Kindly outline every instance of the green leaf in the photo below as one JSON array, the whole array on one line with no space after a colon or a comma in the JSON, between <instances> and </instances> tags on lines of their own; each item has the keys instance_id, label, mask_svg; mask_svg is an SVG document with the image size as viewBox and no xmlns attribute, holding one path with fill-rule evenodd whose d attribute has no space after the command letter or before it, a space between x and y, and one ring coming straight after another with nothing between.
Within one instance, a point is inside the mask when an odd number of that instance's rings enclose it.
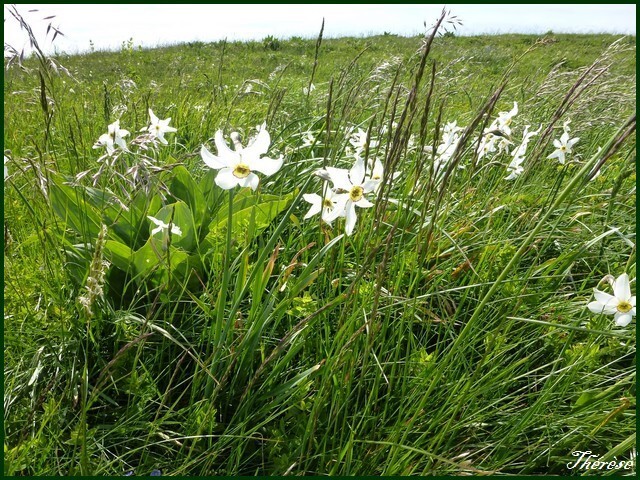
<instances>
[{"instance_id":1,"label":"green leaf","mask_svg":"<svg viewBox=\"0 0 640 480\"><path fill-rule=\"evenodd\" d=\"M52 207L55 213L65 222L65 226L72 229L84 239L92 239L97 238L101 224L101 218L86 203L81 192L67 185L64 185L62 178L58 177L53 179L49 190Z\"/></svg>"},{"instance_id":2,"label":"green leaf","mask_svg":"<svg viewBox=\"0 0 640 480\"><path fill-rule=\"evenodd\" d=\"M206 210L206 205L204 197L198 185L194 180L189 171L183 166L177 166L171 172L173 177L169 184L169 189L171 193L176 199L181 200L188 205L194 217L198 229L205 216Z\"/></svg>"},{"instance_id":3,"label":"green leaf","mask_svg":"<svg viewBox=\"0 0 640 480\"><path fill-rule=\"evenodd\" d=\"M186 261L189 257L187 253L172 246L167 250L160 242L150 237L146 244L132 255L133 263L136 269L136 273L141 276L140 280L150 276L155 280L161 282L167 281L170 266L172 272L178 270L181 263Z\"/></svg>"},{"instance_id":4,"label":"green leaf","mask_svg":"<svg viewBox=\"0 0 640 480\"><path fill-rule=\"evenodd\" d=\"M106 257L111 263L125 272L133 268L133 251L127 246L117 241L111 240L106 240L104 250Z\"/></svg>"},{"instance_id":5,"label":"green leaf","mask_svg":"<svg viewBox=\"0 0 640 480\"><path fill-rule=\"evenodd\" d=\"M284 196L268 195L251 195L250 189L243 189L234 197L233 206L232 233L236 240L242 244L247 244L273 222L276 217L287 208L295 196L295 192ZM228 220L228 204L222 206L210 224L207 239L213 246L226 231Z\"/></svg>"},{"instance_id":6,"label":"green leaf","mask_svg":"<svg viewBox=\"0 0 640 480\"><path fill-rule=\"evenodd\" d=\"M197 241L194 221L192 213L190 209L185 202L179 201L178 202L165 206L152 216L162 221L167 224L171 222L181 230L181 235L171 234L171 245L181 248L188 252L194 251ZM161 244L168 241L166 238L168 231L164 230L155 234L153 238ZM154 223L149 220L149 236L156 226Z\"/></svg>"}]
</instances>

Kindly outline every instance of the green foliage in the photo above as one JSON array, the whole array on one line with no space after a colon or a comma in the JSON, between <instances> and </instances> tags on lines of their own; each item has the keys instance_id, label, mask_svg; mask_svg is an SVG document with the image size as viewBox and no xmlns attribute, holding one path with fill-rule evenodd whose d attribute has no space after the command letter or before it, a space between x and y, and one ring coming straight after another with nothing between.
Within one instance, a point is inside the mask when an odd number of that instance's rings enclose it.
<instances>
[{"instance_id":1,"label":"green foliage","mask_svg":"<svg viewBox=\"0 0 640 480\"><path fill-rule=\"evenodd\" d=\"M371 475L565 474L576 448L626 460L635 439L635 324L616 328L610 316L592 314L586 307L605 274L633 273L635 266L635 136L627 137L592 182L584 180L594 152L608 144L635 108L635 40L603 35L436 37L419 79L421 38L406 38L386 33L375 38L303 39L201 43L140 51L124 41L121 51L59 57L74 77L58 76L34 59L25 59L26 71L9 68L5 77L5 146L10 174L5 183L5 475L120 475L134 468L137 475L159 468L167 475ZM353 134L361 127L370 143L359 155L383 160L385 171L401 172L374 196L372 208L358 208L354 235L345 235L345 219L323 224L318 215L308 219L304 193L321 193L322 181L311 173L326 166L349 168L354 160ZM246 146L256 125L266 121L271 140L268 157L284 156L284 165L276 175L261 178L258 189L221 190L199 156L200 146L212 144L215 131L238 132ZM511 109L516 100L521 111L511 125L513 143L519 143L525 124L542 131L529 145L521 177L504 181L513 146L489 159L476 159L474 142L499 112ZM438 146L447 121L467 128L477 116L488 125L476 124L445 179L435 174L434 157L424 146ZM116 118L129 131L128 150L107 157L94 143ZM571 133L581 138L565 166L547 158L565 120L571 118ZM151 144L136 132L148 124L148 108L179 130L167 135L168 145ZM596 65L564 111L551 123L566 94L591 65ZM101 264L104 276L90 316L81 301L95 285ZM504 78L508 81L491 112L482 109ZM158 228L149 216L181 231ZM103 246L98 241L103 224L107 231Z\"/></svg>"},{"instance_id":2,"label":"green foliage","mask_svg":"<svg viewBox=\"0 0 640 480\"><path fill-rule=\"evenodd\" d=\"M272 50L273 51L277 51L281 49L281 44L280 40L275 37L274 38L271 34L262 40L262 42L264 49Z\"/></svg>"}]
</instances>

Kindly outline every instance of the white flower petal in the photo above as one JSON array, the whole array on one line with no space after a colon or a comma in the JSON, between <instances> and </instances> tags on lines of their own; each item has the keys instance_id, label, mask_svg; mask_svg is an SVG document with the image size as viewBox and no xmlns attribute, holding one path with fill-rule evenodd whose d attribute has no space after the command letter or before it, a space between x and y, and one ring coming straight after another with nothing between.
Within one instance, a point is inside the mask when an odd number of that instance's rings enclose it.
<instances>
[{"instance_id":1,"label":"white flower petal","mask_svg":"<svg viewBox=\"0 0 640 480\"><path fill-rule=\"evenodd\" d=\"M335 218L331 218L330 216L333 211L335 207L333 208L323 207L321 217L324 222L330 225L331 225ZM338 217L344 217L346 212L342 209L339 213Z\"/></svg>"},{"instance_id":2,"label":"white flower petal","mask_svg":"<svg viewBox=\"0 0 640 480\"><path fill-rule=\"evenodd\" d=\"M594 296L597 301L604 305L608 304L611 300L615 301L616 306L618 304L617 299L613 296L605 292L599 291L601 290L594 289Z\"/></svg>"},{"instance_id":3,"label":"white flower petal","mask_svg":"<svg viewBox=\"0 0 640 480\"><path fill-rule=\"evenodd\" d=\"M166 224L160 220L152 216L148 216L146 217L156 225L162 227L166 226Z\"/></svg>"},{"instance_id":4,"label":"white flower petal","mask_svg":"<svg viewBox=\"0 0 640 480\"><path fill-rule=\"evenodd\" d=\"M267 152L271 143L270 136L266 129L266 123L263 123L257 135L249 144L243 151L244 155L250 155L254 157L258 157L263 154Z\"/></svg>"},{"instance_id":5,"label":"white flower petal","mask_svg":"<svg viewBox=\"0 0 640 480\"><path fill-rule=\"evenodd\" d=\"M267 157L257 158L247 158L246 154L247 148L243 152L243 157L252 171L257 171L264 174L268 176L275 174L283 165L283 158L273 159Z\"/></svg>"},{"instance_id":6,"label":"white flower petal","mask_svg":"<svg viewBox=\"0 0 640 480\"><path fill-rule=\"evenodd\" d=\"M349 179L349 172L345 169L338 168L332 167L326 167L326 170L329 175L330 179L333 184L334 188L344 189L345 190L351 190L352 185Z\"/></svg>"},{"instance_id":7,"label":"white flower petal","mask_svg":"<svg viewBox=\"0 0 640 480\"><path fill-rule=\"evenodd\" d=\"M384 172L384 168L382 163L380 159L376 159L374 163L374 165L370 175L372 180L382 180Z\"/></svg>"},{"instance_id":8,"label":"white flower petal","mask_svg":"<svg viewBox=\"0 0 640 480\"><path fill-rule=\"evenodd\" d=\"M226 166L230 166L233 161L234 165L237 161L237 153L230 149L230 148L225 141L223 135L222 130L218 130L214 136L214 140L216 145L217 151L218 156L223 160Z\"/></svg>"},{"instance_id":9,"label":"white flower petal","mask_svg":"<svg viewBox=\"0 0 640 480\"><path fill-rule=\"evenodd\" d=\"M349 199L349 194L341 194L333 196L334 204L334 208L331 212L327 213L325 221L328 223L345 214L346 205Z\"/></svg>"},{"instance_id":10,"label":"white flower petal","mask_svg":"<svg viewBox=\"0 0 640 480\"><path fill-rule=\"evenodd\" d=\"M366 180L362 186L364 191L364 193L368 193L376 191L380 186L381 184L381 180Z\"/></svg>"},{"instance_id":11,"label":"white flower petal","mask_svg":"<svg viewBox=\"0 0 640 480\"><path fill-rule=\"evenodd\" d=\"M619 312L615 314L614 319L615 323L617 326L626 327L632 320L632 316L630 312L625 313L621 313Z\"/></svg>"},{"instance_id":12,"label":"white flower petal","mask_svg":"<svg viewBox=\"0 0 640 480\"><path fill-rule=\"evenodd\" d=\"M304 200L311 204L311 206L309 210L303 219L307 219L321 212L322 208L322 201L323 203L322 197L316 194L304 194L303 196Z\"/></svg>"},{"instance_id":13,"label":"white flower petal","mask_svg":"<svg viewBox=\"0 0 640 480\"><path fill-rule=\"evenodd\" d=\"M215 179L215 183L221 188L227 190L231 189L238 185L239 179L234 176L232 168L228 167L223 167L219 172Z\"/></svg>"},{"instance_id":14,"label":"white flower petal","mask_svg":"<svg viewBox=\"0 0 640 480\"><path fill-rule=\"evenodd\" d=\"M116 137L115 143L119 146L122 150L127 151L127 146L125 140L121 138Z\"/></svg>"},{"instance_id":15,"label":"white flower petal","mask_svg":"<svg viewBox=\"0 0 640 480\"><path fill-rule=\"evenodd\" d=\"M245 186L249 186L254 191L256 190L259 184L259 177L253 173L251 173L244 179L245 180L241 183L243 187Z\"/></svg>"},{"instance_id":16,"label":"white flower petal","mask_svg":"<svg viewBox=\"0 0 640 480\"><path fill-rule=\"evenodd\" d=\"M213 169L219 169L227 167L226 163L220 158L214 155L203 145L200 152L202 158L206 165Z\"/></svg>"},{"instance_id":17,"label":"white flower petal","mask_svg":"<svg viewBox=\"0 0 640 480\"><path fill-rule=\"evenodd\" d=\"M112 141L112 137L108 134L103 134L99 137L98 141L101 145L105 145L105 146L113 143Z\"/></svg>"},{"instance_id":18,"label":"white flower petal","mask_svg":"<svg viewBox=\"0 0 640 480\"><path fill-rule=\"evenodd\" d=\"M313 205L316 204L321 204L322 202L322 197L317 194L314 193L310 194L303 194L303 199L309 203Z\"/></svg>"},{"instance_id":19,"label":"white flower petal","mask_svg":"<svg viewBox=\"0 0 640 480\"><path fill-rule=\"evenodd\" d=\"M352 185L362 185L365 175L365 168L364 159L358 158L352 167L349 171L349 177Z\"/></svg>"},{"instance_id":20,"label":"white flower petal","mask_svg":"<svg viewBox=\"0 0 640 480\"><path fill-rule=\"evenodd\" d=\"M154 125L160 122L158 118L153 112L150 107L148 111L151 120L151 124Z\"/></svg>"},{"instance_id":21,"label":"white flower petal","mask_svg":"<svg viewBox=\"0 0 640 480\"><path fill-rule=\"evenodd\" d=\"M348 200L345 207L346 213L345 231L349 237L352 233L356 223L357 217L354 204L352 201Z\"/></svg>"},{"instance_id":22,"label":"white flower petal","mask_svg":"<svg viewBox=\"0 0 640 480\"><path fill-rule=\"evenodd\" d=\"M590 302L587 306L590 311L595 314L601 314L606 313L610 314L615 312L605 312L606 306L606 305L601 303L597 301L592 301L594 302Z\"/></svg>"},{"instance_id":23,"label":"white flower petal","mask_svg":"<svg viewBox=\"0 0 640 480\"><path fill-rule=\"evenodd\" d=\"M631 294L628 275L625 272L616 279L613 289L615 296L622 301L628 302L631 298Z\"/></svg>"},{"instance_id":24,"label":"white flower petal","mask_svg":"<svg viewBox=\"0 0 640 480\"><path fill-rule=\"evenodd\" d=\"M363 196L359 201L354 204L361 208L369 208L375 205Z\"/></svg>"}]
</instances>

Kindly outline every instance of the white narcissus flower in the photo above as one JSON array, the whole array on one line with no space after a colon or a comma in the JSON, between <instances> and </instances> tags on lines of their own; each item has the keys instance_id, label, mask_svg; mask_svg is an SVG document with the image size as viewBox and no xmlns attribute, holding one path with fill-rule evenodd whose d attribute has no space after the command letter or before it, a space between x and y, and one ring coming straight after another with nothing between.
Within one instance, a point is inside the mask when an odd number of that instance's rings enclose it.
<instances>
[{"instance_id":1,"label":"white narcissus flower","mask_svg":"<svg viewBox=\"0 0 640 480\"><path fill-rule=\"evenodd\" d=\"M365 194L372 192L377 187L378 181L365 178L365 167L364 160L359 158L350 170L331 167L326 167L326 170L336 190L346 193L337 193L335 206L332 211L328 214L327 218L330 222L343 215L346 217L345 229L346 235L351 235L355 226L357 218L355 208L356 205L361 208L368 208L374 206L371 202L365 198Z\"/></svg>"},{"instance_id":2,"label":"white narcissus flower","mask_svg":"<svg viewBox=\"0 0 640 480\"><path fill-rule=\"evenodd\" d=\"M152 216L147 216L147 218L153 222L157 226L151 232L152 237L158 233L163 232L163 236L167 234L169 231L173 234L180 236L182 235L181 229L176 225L172 223L169 225L158 219Z\"/></svg>"},{"instance_id":3,"label":"white narcissus flower","mask_svg":"<svg viewBox=\"0 0 640 480\"><path fill-rule=\"evenodd\" d=\"M162 143L166 145L168 143L164 136L165 133L169 133L176 132L177 129L168 125L171 119L171 117L164 120L160 120L153 112L150 108L149 113L151 124L149 127L144 127L141 131L148 131L150 135L158 139Z\"/></svg>"},{"instance_id":4,"label":"white narcissus flower","mask_svg":"<svg viewBox=\"0 0 640 480\"><path fill-rule=\"evenodd\" d=\"M363 152L366 146L367 138L367 132L360 128L358 128L357 132L353 134L349 141L356 151L356 154ZM371 148L377 148L378 142L370 139L369 146Z\"/></svg>"},{"instance_id":5,"label":"white narcissus flower","mask_svg":"<svg viewBox=\"0 0 640 480\"><path fill-rule=\"evenodd\" d=\"M122 150L127 151L127 147L124 138L129 135L129 131L120 128L119 120L117 120L108 126L108 133L101 135L98 140L98 144L92 148L98 148L101 146L105 146L109 155L113 154L115 150L115 145L119 146Z\"/></svg>"},{"instance_id":6,"label":"white narcissus flower","mask_svg":"<svg viewBox=\"0 0 640 480\"><path fill-rule=\"evenodd\" d=\"M595 301L589 303L588 307L591 312L598 314L614 315L614 321L617 326L625 327L631 322L636 313L636 296L631 294L628 274L624 273L615 280L613 286L614 296L596 289L594 291Z\"/></svg>"},{"instance_id":7,"label":"white narcissus flower","mask_svg":"<svg viewBox=\"0 0 640 480\"><path fill-rule=\"evenodd\" d=\"M217 185L226 190L233 188L238 185L242 187L251 187L253 191L258 187L259 177L252 172L256 171L268 176L272 175L280 169L283 163L283 158L273 159L266 157L261 157L270 147L270 136L266 129L266 124L263 123L257 135L246 148L242 148L237 131L230 134L236 150L231 150L224 140L222 131L218 130L215 135L215 142L217 149L217 155L213 155L203 144L200 152L203 160L210 168L220 170L215 179Z\"/></svg>"},{"instance_id":8,"label":"white narcissus flower","mask_svg":"<svg viewBox=\"0 0 640 480\"><path fill-rule=\"evenodd\" d=\"M531 138L539 133L540 129L536 131L530 132L528 130L530 125L526 125L524 130L522 143L512 150L513 159L506 169L510 174L504 180L510 180L514 179L524 171L523 167L521 166L525 158L526 150L529 142Z\"/></svg>"},{"instance_id":9,"label":"white narcissus flower","mask_svg":"<svg viewBox=\"0 0 640 480\"><path fill-rule=\"evenodd\" d=\"M515 160L511 162L511 163L507 168L507 172L508 170L509 174L505 179L506 180L512 180L518 177L524 170L522 166L521 165L523 158L518 162Z\"/></svg>"},{"instance_id":10,"label":"white narcissus flower","mask_svg":"<svg viewBox=\"0 0 640 480\"><path fill-rule=\"evenodd\" d=\"M514 102L514 106L512 110L508 112L499 112L498 116L484 132L477 150L478 160L489 154L493 153L498 149L499 153L505 151L512 143L510 140L511 130L510 126L514 117L518 112L518 107L517 102Z\"/></svg>"},{"instance_id":11,"label":"white narcissus flower","mask_svg":"<svg viewBox=\"0 0 640 480\"><path fill-rule=\"evenodd\" d=\"M311 85L308 87L303 87L303 92L306 96L307 95L315 90L316 90L316 88L314 84L312 82Z\"/></svg>"},{"instance_id":12,"label":"white narcissus flower","mask_svg":"<svg viewBox=\"0 0 640 480\"><path fill-rule=\"evenodd\" d=\"M8 168L6 164L7 164L8 160L9 160L7 156L5 154L4 159L4 180L5 178L5 181L8 176Z\"/></svg>"},{"instance_id":13,"label":"white narcissus flower","mask_svg":"<svg viewBox=\"0 0 640 480\"><path fill-rule=\"evenodd\" d=\"M565 155L572 153L572 149L573 145L579 141L579 137L574 138L570 140L568 131L565 130L563 134L561 135L560 140L556 139L553 142L556 150L546 158L550 159L553 158L557 158L560 164L565 165Z\"/></svg>"},{"instance_id":14,"label":"white narcissus flower","mask_svg":"<svg viewBox=\"0 0 640 480\"><path fill-rule=\"evenodd\" d=\"M303 141L302 147L306 147L311 146L316 142L316 139L311 131L307 131L304 136Z\"/></svg>"},{"instance_id":15,"label":"white narcissus flower","mask_svg":"<svg viewBox=\"0 0 640 480\"><path fill-rule=\"evenodd\" d=\"M312 205L303 219L308 219L321 212L321 217L324 222L328 224L331 224L335 218L331 218L330 215L334 208L335 208L338 197L330 188L325 187L326 191L323 197L317 194L304 194L303 199Z\"/></svg>"},{"instance_id":16,"label":"white narcissus flower","mask_svg":"<svg viewBox=\"0 0 640 480\"><path fill-rule=\"evenodd\" d=\"M518 112L518 104L514 100L514 106L511 111L507 112L499 112L498 116L491 126L490 129L496 129L496 128L509 135L511 134L510 126L513 119Z\"/></svg>"},{"instance_id":17,"label":"white narcissus flower","mask_svg":"<svg viewBox=\"0 0 640 480\"><path fill-rule=\"evenodd\" d=\"M443 142L447 144L449 137L453 137L453 136L458 134L459 132L464 130L464 127L457 126L457 119L452 122L447 122L443 129Z\"/></svg>"},{"instance_id":18,"label":"white narcissus flower","mask_svg":"<svg viewBox=\"0 0 640 480\"><path fill-rule=\"evenodd\" d=\"M384 175L384 169L382 161L379 159L375 159L370 175L371 176L364 180L371 180L372 182L376 182L376 186L374 187L374 191L377 192L381 185ZM391 176L391 180L395 180L399 176L401 175L401 172L393 172Z\"/></svg>"}]
</instances>

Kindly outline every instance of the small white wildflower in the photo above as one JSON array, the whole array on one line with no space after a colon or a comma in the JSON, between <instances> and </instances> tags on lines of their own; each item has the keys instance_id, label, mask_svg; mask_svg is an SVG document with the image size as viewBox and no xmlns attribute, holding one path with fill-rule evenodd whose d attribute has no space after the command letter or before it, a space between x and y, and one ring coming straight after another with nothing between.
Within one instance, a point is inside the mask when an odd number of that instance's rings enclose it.
<instances>
[{"instance_id":1,"label":"small white wildflower","mask_svg":"<svg viewBox=\"0 0 640 480\"><path fill-rule=\"evenodd\" d=\"M117 120L108 126L108 133L102 134L99 138L97 144L92 148L100 148L100 146L105 146L109 155L113 154L115 150L115 145L119 146L122 150L127 151L127 147L124 138L129 135L129 131L120 128L119 120Z\"/></svg>"},{"instance_id":2,"label":"small white wildflower","mask_svg":"<svg viewBox=\"0 0 640 480\"><path fill-rule=\"evenodd\" d=\"M275 174L282 166L284 158L274 159L260 156L268 151L270 144L270 136L266 129L266 124L263 123L257 135L246 148L242 147L237 132L230 134L236 150L231 150L225 141L221 129L215 133L215 142L217 149L217 155L213 155L203 144L200 154L203 160L210 168L220 170L215 179L216 184L227 191L235 186L250 187L255 190L259 183L259 177L252 172L256 171L268 176Z\"/></svg>"},{"instance_id":3,"label":"small white wildflower","mask_svg":"<svg viewBox=\"0 0 640 480\"><path fill-rule=\"evenodd\" d=\"M303 199L312 205L303 219L308 219L321 212L321 217L324 222L328 224L331 224L335 218L331 218L330 215L337 203L338 197L330 188L326 187L324 197L317 194L304 194Z\"/></svg>"},{"instance_id":4,"label":"small white wildflower","mask_svg":"<svg viewBox=\"0 0 640 480\"><path fill-rule=\"evenodd\" d=\"M336 203L335 208L327 216L328 221L332 221L340 216L346 216L345 231L347 235L351 235L355 226L357 218L356 214L355 207L366 208L374 206L365 196L366 194L374 191L379 182L365 178L365 165L363 159L357 159L352 168L349 170L331 167L327 167L326 170L330 177L335 189L339 192L346 192L337 194Z\"/></svg>"},{"instance_id":5,"label":"small white wildflower","mask_svg":"<svg viewBox=\"0 0 640 480\"><path fill-rule=\"evenodd\" d=\"M572 153L572 149L573 145L579 141L578 137L571 139L569 137L569 133L565 130L559 139L554 139L553 143L556 149L554 152L547 157L548 159L557 158L560 164L565 165L565 155Z\"/></svg>"},{"instance_id":6,"label":"small white wildflower","mask_svg":"<svg viewBox=\"0 0 640 480\"><path fill-rule=\"evenodd\" d=\"M636 313L636 296L631 294L629 279L628 275L624 273L617 278L613 285L614 296L594 288L594 295L596 300L591 302L587 305L590 311L597 314L605 314L609 315L613 314L615 323L618 326L624 327L631 323L633 317Z\"/></svg>"},{"instance_id":7,"label":"small white wildflower","mask_svg":"<svg viewBox=\"0 0 640 480\"><path fill-rule=\"evenodd\" d=\"M170 231L172 234L180 236L182 235L181 229L176 225L172 223L171 224L167 224L160 220L152 216L147 216L147 218L153 222L157 226L151 231L151 235L153 236L161 232L165 235Z\"/></svg>"},{"instance_id":8,"label":"small white wildflower","mask_svg":"<svg viewBox=\"0 0 640 480\"><path fill-rule=\"evenodd\" d=\"M167 133L176 132L177 129L168 125L172 118L170 117L164 120L160 120L153 112L150 108L149 113L151 125L148 127L144 127L141 131L148 131L151 136L157 138L160 142L164 144L168 144L167 140L164 138L164 134Z\"/></svg>"}]
</instances>

